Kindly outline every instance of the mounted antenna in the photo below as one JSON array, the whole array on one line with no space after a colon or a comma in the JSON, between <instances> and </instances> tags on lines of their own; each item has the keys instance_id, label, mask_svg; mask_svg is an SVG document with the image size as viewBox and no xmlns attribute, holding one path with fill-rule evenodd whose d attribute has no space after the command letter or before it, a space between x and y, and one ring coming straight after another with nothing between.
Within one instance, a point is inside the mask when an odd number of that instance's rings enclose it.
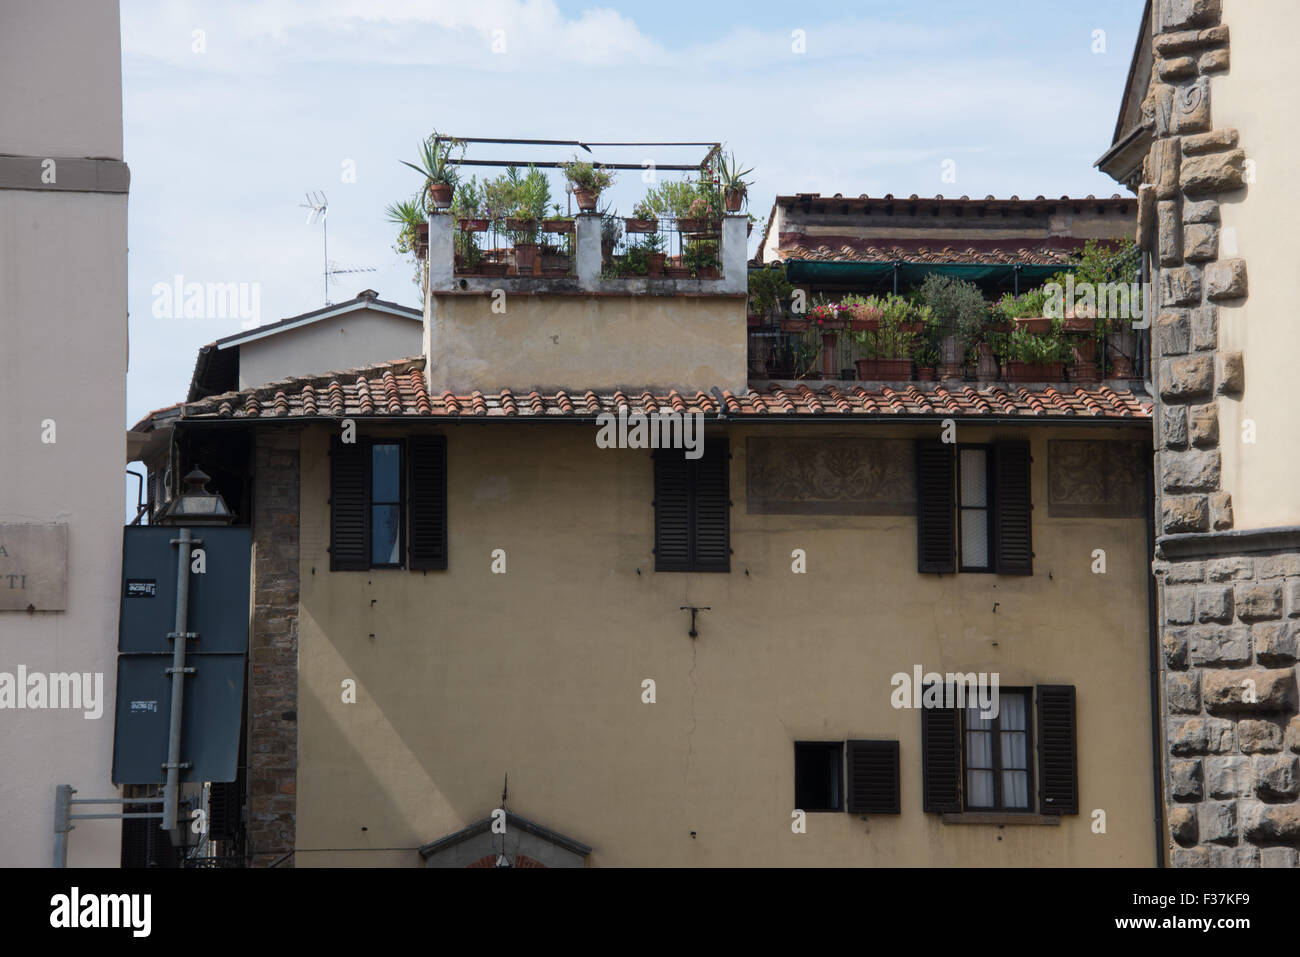
<instances>
[{"instance_id":1,"label":"mounted antenna","mask_svg":"<svg viewBox=\"0 0 1300 957\"><path fill-rule=\"evenodd\" d=\"M307 215L307 224L312 225L320 221L323 230L324 258L325 305L330 305L329 298L329 287L330 277L328 256L327 225L328 201L323 191L306 193L307 203L299 204L300 208L306 208L310 211Z\"/></svg>"}]
</instances>

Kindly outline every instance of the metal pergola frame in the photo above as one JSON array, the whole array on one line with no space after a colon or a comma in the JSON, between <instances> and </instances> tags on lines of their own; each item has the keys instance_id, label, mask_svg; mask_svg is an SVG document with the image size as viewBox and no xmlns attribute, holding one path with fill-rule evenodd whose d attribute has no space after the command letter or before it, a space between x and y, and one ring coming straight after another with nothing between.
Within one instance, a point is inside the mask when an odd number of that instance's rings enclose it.
<instances>
[{"instance_id":1,"label":"metal pergola frame","mask_svg":"<svg viewBox=\"0 0 1300 957\"><path fill-rule=\"evenodd\" d=\"M620 142L544 139L472 137L458 137L449 135L437 134L440 141L464 144L528 145L577 147L590 153L594 147L707 147L707 152L699 164L662 164L652 161L654 169L687 172L704 170L714 157L721 154L722 146L721 142ZM514 167L561 168L568 161L538 160L462 159L447 162L456 166ZM594 164L608 169L623 170L641 170L646 168L645 163L621 163L611 162Z\"/></svg>"}]
</instances>

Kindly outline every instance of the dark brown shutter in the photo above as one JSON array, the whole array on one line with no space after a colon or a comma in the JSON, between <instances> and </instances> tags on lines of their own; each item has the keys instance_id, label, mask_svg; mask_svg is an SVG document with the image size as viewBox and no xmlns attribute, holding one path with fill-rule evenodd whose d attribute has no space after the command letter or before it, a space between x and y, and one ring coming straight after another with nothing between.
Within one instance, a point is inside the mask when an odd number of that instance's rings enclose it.
<instances>
[{"instance_id":1,"label":"dark brown shutter","mask_svg":"<svg viewBox=\"0 0 1300 957\"><path fill-rule=\"evenodd\" d=\"M1040 685L1037 689L1038 744L1040 767L1040 809L1042 813L1078 814L1078 785L1076 739L1076 703L1074 686L1062 685Z\"/></svg>"},{"instance_id":2,"label":"dark brown shutter","mask_svg":"<svg viewBox=\"0 0 1300 957\"><path fill-rule=\"evenodd\" d=\"M448 566L448 526L446 440L444 436L410 438L406 445L409 465L408 500L409 527L408 544L409 568L416 570L445 570Z\"/></svg>"},{"instance_id":3,"label":"dark brown shutter","mask_svg":"<svg viewBox=\"0 0 1300 957\"><path fill-rule=\"evenodd\" d=\"M330 495L331 517L330 570L367 570L370 566L369 464L368 447L364 441L346 444L335 438L331 450L331 484Z\"/></svg>"},{"instance_id":4,"label":"dark brown shutter","mask_svg":"<svg viewBox=\"0 0 1300 957\"><path fill-rule=\"evenodd\" d=\"M999 442L993 446L994 466L994 541L995 571L999 574L1032 575L1031 498L1031 457L1028 443Z\"/></svg>"},{"instance_id":5,"label":"dark brown shutter","mask_svg":"<svg viewBox=\"0 0 1300 957\"><path fill-rule=\"evenodd\" d=\"M951 573L956 571L954 484L955 463L954 446L937 441L923 440L916 444L918 571L924 573Z\"/></svg>"},{"instance_id":6,"label":"dark brown shutter","mask_svg":"<svg viewBox=\"0 0 1300 957\"><path fill-rule=\"evenodd\" d=\"M214 782L210 784L209 795L208 837L215 841L226 841L235 839L240 829L242 798L242 781L238 780L231 782Z\"/></svg>"},{"instance_id":7,"label":"dark brown shutter","mask_svg":"<svg viewBox=\"0 0 1300 957\"><path fill-rule=\"evenodd\" d=\"M149 852L148 827L158 827L158 819L124 819L121 823L121 842L120 867L126 869L149 867ZM142 813L155 809L159 805L124 805L124 813Z\"/></svg>"},{"instance_id":8,"label":"dark brown shutter","mask_svg":"<svg viewBox=\"0 0 1300 957\"><path fill-rule=\"evenodd\" d=\"M693 543L693 570L726 572L730 570L729 521L730 498L729 479L729 449L726 440L708 442L703 447L704 455L699 459L687 460L692 479L693 517L692 525Z\"/></svg>"},{"instance_id":9,"label":"dark brown shutter","mask_svg":"<svg viewBox=\"0 0 1300 957\"><path fill-rule=\"evenodd\" d=\"M849 740L847 744L847 779L848 789L847 812L854 813L900 814L899 745L898 741L862 740Z\"/></svg>"},{"instance_id":10,"label":"dark brown shutter","mask_svg":"<svg viewBox=\"0 0 1300 957\"><path fill-rule=\"evenodd\" d=\"M922 708L923 811L934 813L961 811L961 754L962 750L960 712L954 708Z\"/></svg>"},{"instance_id":11,"label":"dark brown shutter","mask_svg":"<svg viewBox=\"0 0 1300 957\"><path fill-rule=\"evenodd\" d=\"M662 449L654 452L655 565L656 571L688 571L691 566L691 522L689 461L685 459L682 450Z\"/></svg>"}]
</instances>

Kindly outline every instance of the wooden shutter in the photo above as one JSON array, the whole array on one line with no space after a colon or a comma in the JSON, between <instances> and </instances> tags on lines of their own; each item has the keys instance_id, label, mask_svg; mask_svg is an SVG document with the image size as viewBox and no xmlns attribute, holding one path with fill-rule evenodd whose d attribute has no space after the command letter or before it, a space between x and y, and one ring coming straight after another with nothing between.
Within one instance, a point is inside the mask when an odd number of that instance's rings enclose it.
<instances>
[{"instance_id":1,"label":"wooden shutter","mask_svg":"<svg viewBox=\"0 0 1300 957\"><path fill-rule=\"evenodd\" d=\"M962 750L960 712L954 708L923 708L921 709L922 723L923 810L931 813L956 812L961 810L961 788Z\"/></svg>"},{"instance_id":2,"label":"wooden shutter","mask_svg":"<svg viewBox=\"0 0 1300 957\"><path fill-rule=\"evenodd\" d=\"M994 564L997 574L1032 575L1031 498L1031 457L1028 443L999 442L993 446L994 543Z\"/></svg>"},{"instance_id":3,"label":"wooden shutter","mask_svg":"<svg viewBox=\"0 0 1300 957\"><path fill-rule=\"evenodd\" d=\"M331 512L330 566L333 571L366 570L370 567L369 446L363 442L346 444L335 438L331 450L331 479L330 500Z\"/></svg>"},{"instance_id":4,"label":"wooden shutter","mask_svg":"<svg viewBox=\"0 0 1300 957\"><path fill-rule=\"evenodd\" d=\"M956 571L956 547L954 493L955 465L954 446L937 441L923 440L916 444L918 571L924 573L951 573Z\"/></svg>"},{"instance_id":5,"label":"wooden shutter","mask_svg":"<svg viewBox=\"0 0 1300 957\"><path fill-rule=\"evenodd\" d=\"M693 515L691 525L693 540L693 571L729 572L730 567L729 522L730 495L729 484L729 450L727 441L710 441L703 446L704 453L701 458L687 461L691 476Z\"/></svg>"},{"instance_id":6,"label":"wooden shutter","mask_svg":"<svg viewBox=\"0 0 1300 957\"><path fill-rule=\"evenodd\" d=\"M1040 809L1042 813L1061 814L1078 814L1078 786L1076 736L1076 702L1074 685L1042 685L1037 687L1037 714L1038 730Z\"/></svg>"},{"instance_id":7,"label":"wooden shutter","mask_svg":"<svg viewBox=\"0 0 1300 957\"><path fill-rule=\"evenodd\" d=\"M895 741L849 740L847 744L847 779L848 789L847 812L852 813L900 814L899 743Z\"/></svg>"},{"instance_id":8,"label":"wooden shutter","mask_svg":"<svg viewBox=\"0 0 1300 957\"><path fill-rule=\"evenodd\" d=\"M408 538L408 564L412 570L445 570L448 566L448 527L446 441L444 436L410 438L406 445L409 465L408 498L409 531Z\"/></svg>"},{"instance_id":9,"label":"wooden shutter","mask_svg":"<svg viewBox=\"0 0 1300 957\"><path fill-rule=\"evenodd\" d=\"M690 571L692 555L689 460L685 459L682 450L662 449L654 452L655 564L656 571Z\"/></svg>"},{"instance_id":10,"label":"wooden shutter","mask_svg":"<svg viewBox=\"0 0 1300 957\"><path fill-rule=\"evenodd\" d=\"M209 791L209 824L208 837L213 840L224 841L235 839L240 829L242 804L243 782L237 778L236 782L212 782Z\"/></svg>"}]
</instances>

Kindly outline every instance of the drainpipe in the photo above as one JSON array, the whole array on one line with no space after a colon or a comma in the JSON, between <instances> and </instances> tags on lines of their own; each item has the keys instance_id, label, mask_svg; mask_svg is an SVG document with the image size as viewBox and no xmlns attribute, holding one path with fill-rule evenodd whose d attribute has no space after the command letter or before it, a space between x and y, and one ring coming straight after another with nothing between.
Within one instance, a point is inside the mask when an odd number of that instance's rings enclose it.
<instances>
[{"instance_id":1,"label":"drainpipe","mask_svg":"<svg viewBox=\"0 0 1300 957\"><path fill-rule=\"evenodd\" d=\"M1149 679L1151 738L1153 750L1153 783L1156 867L1166 867L1164 831L1163 767L1164 759L1161 712L1160 657L1158 606L1159 597L1156 581L1149 564L1155 558L1155 527L1154 458L1148 458L1146 472L1146 493L1147 513L1146 530L1148 567L1147 567Z\"/></svg>"},{"instance_id":2,"label":"drainpipe","mask_svg":"<svg viewBox=\"0 0 1300 957\"><path fill-rule=\"evenodd\" d=\"M174 846L180 846L180 831L177 823L180 759L181 730L183 711L184 679L187 669L185 665L187 639L191 636L187 632L189 577L191 535L189 527L181 527L172 543L178 546L176 611L174 631L171 636L173 643L173 663L168 671L172 679L168 753L164 794L162 829L169 831Z\"/></svg>"}]
</instances>

